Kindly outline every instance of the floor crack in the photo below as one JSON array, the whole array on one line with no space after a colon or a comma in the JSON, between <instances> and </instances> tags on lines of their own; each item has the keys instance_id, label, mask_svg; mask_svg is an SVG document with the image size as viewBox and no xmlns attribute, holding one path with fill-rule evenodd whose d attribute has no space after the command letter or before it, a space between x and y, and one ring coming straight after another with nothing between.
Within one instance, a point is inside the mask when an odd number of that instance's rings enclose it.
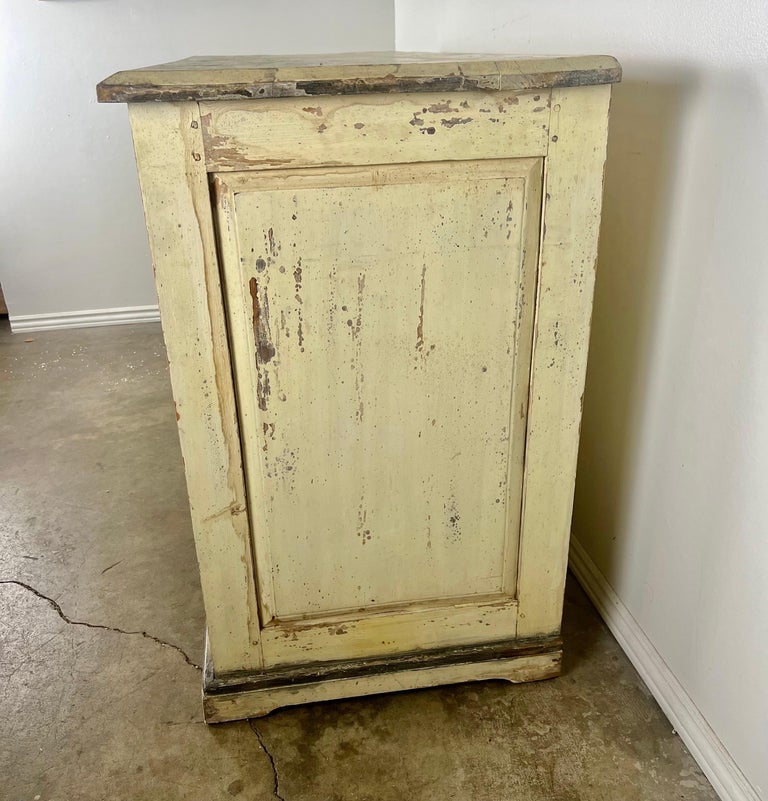
<instances>
[{"instance_id":1,"label":"floor crack","mask_svg":"<svg viewBox=\"0 0 768 801\"><path fill-rule=\"evenodd\" d=\"M73 620L65 614L58 602L26 583L16 580L0 580L0 584L13 585L21 587L49 604L63 621L69 625L80 626L95 629L104 630L125 635L141 636L158 644L163 647L169 648L179 653L187 664L199 671L203 670L199 665L192 661L185 651L178 646L163 640L145 631L130 631L105 625Z\"/></svg>"},{"instance_id":2,"label":"floor crack","mask_svg":"<svg viewBox=\"0 0 768 801\"><path fill-rule=\"evenodd\" d=\"M267 747L260 732L257 727L254 719L248 719L249 726L256 736L262 750L270 761L273 777L273 795L280 801L286 801L284 797L280 793L280 785L278 772L275 760L273 756Z\"/></svg>"}]
</instances>

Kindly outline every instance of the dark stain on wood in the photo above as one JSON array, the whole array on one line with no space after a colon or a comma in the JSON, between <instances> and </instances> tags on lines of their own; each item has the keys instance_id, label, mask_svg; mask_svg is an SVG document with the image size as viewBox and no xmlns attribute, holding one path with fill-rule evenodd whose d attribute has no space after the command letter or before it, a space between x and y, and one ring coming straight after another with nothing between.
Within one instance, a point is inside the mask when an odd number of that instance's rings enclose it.
<instances>
[{"instance_id":1,"label":"dark stain on wood","mask_svg":"<svg viewBox=\"0 0 768 801\"><path fill-rule=\"evenodd\" d=\"M268 364L275 355L275 349L272 343L269 325L269 307L266 292L261 293L257 279L253 276L249 281L249 290L252 300L252 322L256 345L257 365ZM264 298L259 298L262 293Z\"/></svg>"},{"instance_id":2,"label":"dark stain on wood","mask_svg":"<svg viewBox=\"0 0 768 801\"><path fill-rule=\"evenodd\" d=\"M295 90L297 94L316 95L329 95L431 91L466 91L484 88L493 88L494 75L490 79L491 86L488 80L483 81L480 77L471 79L460 75L434 76L424 78L400 77L390 74L379 78L363 79L358 78L302 81L295 82Z\"/></svg>"},{"instance_id":3,"label":"dark stain on wood","mask_svg":"<svg viewBox=\"0 0 768 801\"><path fill-rule=\"evenodd\" d=\"M295 299L299 305L297 309L298 322L297 331L298 344L301 352L304 352L303 342L304 344L303 316L302 309L303 301L301 296L302 282L302 260L300 256L293 272L295 287Z\"/></svg>"},{"instance_id":4,"label":"dark stain on wood","mask_svg":"<svg viewBox=\"0 0 768 801\"><path fill-rule=\"evenodd\" d=\"M257 399L259 408L262 412L267 410L267 402L271 392L269 377L268 371L257 370Z\"/></svg>"},{"instance_id":5,"label":"dark stain on wood","mask_svg":"<svg viewBox=\"0 0 768 801\"><path fill-rule=\"evenodd\" d=\"M458 113L458 108L451 108L451 104L448 100L443 102L433 104L428 107L428 111L435 114L444 113Z\"/></svg>"},{"instance_id":6,"label":"dark stain on wood","mask_svg":"<svg viewBox=\"0 0 768 801\"><path fill-rule=\"evenodd\" d=\"M518 72L501 74L497 72L470 78L458 73L448 75L418 77L390 74L368 78L340 78L292 81L281 81L270 78L251 82L233 81L188 84L178 81L179 72L167 71L168 83L119 82L119 74L98 84L97 95L98 102L177 102L184 101L262 99L280 97L298 97L322 95L355 95L373 93L425 92L457 92L481 90L533 91L556 87L581 86L614 83L621 80L621 68L617 65L598 68L526 73Z\"/></svg>"},{"instance_id":7,"label":"dark stain on wood","mask_svg":"<svg viewBox=\"0 0 768 801\"><path fill-rule=\"evenodd\" d=\"M354 385L358 403L355 413L355 421L362 423L364 416L364 405L363 390L364 376L361 358L362 350L362 344L360 335L362 328L362 322L364 299L364 292L366 280L366 274L362 272L358 275L357 308L357 314L354 322L350 319L348 323L354 347L354 353L352 361L352 367L354 374Z\"/></svg>"},{"instance_id":8,"label":"dark stain on wood","mask_svg":"<svg viewBox=\"0 0 768 801\"><path fill-rule=\"evenodd\" d=\"M304 107L302 111L318 116L323 116L322 108L318 106L319 107Z\"/></svg>"},{"instance_id":9,"label":"dark stain on wood","mask_svg":"<svg viewBox=\"0 0 768 801\"><path fill-rule=\"evenodd\" d=\"M454 117L449 119L441 118L441 125L445 127L450 129L457 125L463 125L472 122L473 118L471 117L459 118L461 117Z\"/></svg>"},{"instance_id":10,"label":"dark stain on wood","mask_svg":"<svg viewBox=\"0 0 768 801\"><path fill-rule=\"evenodd\" d=\"M346 625L341 625L337 627L329 627L329 633L333 635L342 635L347 634L348 630Z\"/></svg>"},{"instance_id":11,"label":"dark stain on wood","mask_svg":"<svg viewBox=\"0 0 768 801\"><path fill-rule=\"evenodd\" d=\"M361 497L360 504L359 502L357 517L358 517L357 536L360 537L363 545L372 538L370 529L364 528L367 521L367 510L364 506L364 497Z\"/></svg>"},{"instance_id":12,"label":"dark stain on wood","mask_svg":"<svg viewBox=\"0 0 768 801\"><path fill-rule=\"evenodd\" d=\"M420 351L422 350L424 343L424 337L423 333L424 319L425 287L426 263L422 268L420 292L420 308L416 334L416 349Z\"/></svg>"},{"instance_id":13,"label":"dark stain on wood","mask_svg":"<svg viewBox=\"0 0 768 801\"><path fill-rule=\"evenodd\" d=\"M359 130L365 127L364 123L358 122L354 124L354 128Z\"/></svg>"},{"instance_id":14,"label":"dark stain on wood","mask_svg":"<svg viewBox=\"0 0 768 801\"><path fill-rule=\"evenodd\" d=\"M499 641L485 644L415 651L381 657L308 663L296 666L282 666L259 671L235 671L224 674L214 674L211 663L207 661L204 676L205 693L209 694L234 692L283 686L287 687L327 680L382 675L394 672L441 666L481 663L500 659L551 654L553 661L553 676L559 674L562 641L559 636ZM305 625L303 621L289 622L278 622L267 627L279 626L289 636L288 628L299 631L320 626L328 628L328 624Z\"/></svg>"},{"instance_id":15,"label":"dark stain on wood","mask_svg":"<svg viewBox=\"0 0 768 801\"><path fill-rule=\"evenodd\" d=\"M444 509L446 512L447 521L449 528L449 534L454 541L461 539L461 531L460 524L461 516L458 510L457 502L455 496L452 494L444 505Z\"/></svg>"},{"instance_id":16,"label":"dark stain on wood","mask_svg":"<svg viewBox=\"0 0 768 801\"><path fill-rule=\"evenodd\" d=\"M350 328L350 332L353 338L356 339L361 331L362 323L362 315L363 297L365 285L365 274L361 273L358 277L357 308L357 315L355 320L347 319L347 324Z\"/></svg>"},{"instance_id":17,"label":"dark stain on wood","mask_svg":"<svg viewBox=\"0 0 768 801\"><path fill-rule=\"evenodd\" d=\"M278 256L278 248L275 242L273 229L270 227L267 234L269 250L270 255L274 258Z\"/></svg>"}]
</instances>

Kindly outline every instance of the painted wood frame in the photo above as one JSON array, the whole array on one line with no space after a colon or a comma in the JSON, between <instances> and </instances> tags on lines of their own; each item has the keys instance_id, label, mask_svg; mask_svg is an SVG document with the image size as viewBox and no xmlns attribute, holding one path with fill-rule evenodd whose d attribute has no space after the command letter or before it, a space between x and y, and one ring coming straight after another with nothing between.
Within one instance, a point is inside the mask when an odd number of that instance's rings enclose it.
<instances>
[{"instance_id":1,"label":"painted wood frame","mask_svg":"<svg viewBox=\"0 0 768 801\"><path fill-rule=\"evenodd\" d=\"M221 673L260 667L259 628L252 555L237 420L210 199L197 103L190 103L130 104L129 109L140 181L183 456L206 615L209 648Z\"/></svg>"},{"instance_id":2,"label":"painted wood frame","mask_svg":"<svg viewBox=\"0 0 768 801\"><path fill-rule=\"evenodd\" d=\"M552 634L560 630L580 428L582 398L585 380L596 264L610 96L610 85L586 88L553 90L551 98L550 143L546 159L538 294L530 388L518 586L519 611L518 637Z\"/></svg>"},{"instance_id":3,"label":"painted wood frame","mask_svg":"<svg viewBox=\"0 0 768 801\"><path fill-rule=\"evenodd\" d=\"M514 681L553 676L559 671L559 634L590 320L606 141L610 84L549 88L542 96L543 112L531 92L519 92L518 105L538 121L536 131L508 137L500 152L490 129L475 143L490 142L486 158L538 156L544 158L544 182L517 575L517 648L536 642L544 649L533 655L522 651L501 656L457 656L453 664L398 664L396 655L382 672L368 672L364 663L348 664L334 680L317 679L318 667L309 667L303 678L289 677L284 685L269 684L262 664L256 570L246 497L238 418L208 173L240 169L280 169L280 159L258 163L263 146L256 135L241 134L235 147L228 146L223 122L228 106L247 116L249 104L190 101L128 104L175 400L207 620L206 718L211 722L264 713L280 705L494 676ZM426 101L440 109L446 95L422 96L370 96L371 115L398 104L403 109ZM322 97L323 108L345 113L364 98ZM292 166L333 164L344 143L313 163L294 149ZM313 114L292 99L257 102L286 105L288 115ZM362 155L354 164L394 159L385 141L378 157ZM496 98L493 92L463 93L468 104ZM443 127L432 158L439 157L451 126ZM413 160L428 159L419 143ZM521 112L520 131L531 124ZM418 130L418 123L411 126L417 136L432 136Z\"/></svg>"}]
</instances>

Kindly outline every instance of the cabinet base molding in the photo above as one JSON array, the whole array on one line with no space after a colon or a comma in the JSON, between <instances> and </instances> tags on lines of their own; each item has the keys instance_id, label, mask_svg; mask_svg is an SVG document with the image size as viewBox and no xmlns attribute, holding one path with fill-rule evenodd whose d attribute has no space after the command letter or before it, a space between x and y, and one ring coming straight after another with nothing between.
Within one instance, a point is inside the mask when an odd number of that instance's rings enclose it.
<instances>
[{"instance_id":1,"label":"cabinet base molding","mask_svg":"<svg viewBox=\"0 0 768 801\"><path fill-rule=\"evenodd\" d=\"M373 659L326 663L316 663L233 674L222 677L214 676L206 648L206 663L203 681L203 698L205 722L214 723L263 716L281 707L344 698L423 688L441 685L495 679L517 683L554 678L561 672L562 641L558 636L530 640L435 650L418 654L411 653Z\"/></svg>"}]
</instances>

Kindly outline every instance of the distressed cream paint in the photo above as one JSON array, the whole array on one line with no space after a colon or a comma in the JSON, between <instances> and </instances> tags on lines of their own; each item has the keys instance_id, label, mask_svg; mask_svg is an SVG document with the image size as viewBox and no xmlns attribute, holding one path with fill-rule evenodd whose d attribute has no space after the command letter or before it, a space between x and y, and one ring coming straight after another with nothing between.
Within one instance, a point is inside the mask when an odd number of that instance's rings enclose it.
<instances>
[{"instance_id":1,"label":"distressed cream paint","mask_svg":"<svg viewBox=\"0 0 768 801\"><path fill-rule=\"evenodd\" d=\"M312 79L312 66L275 68L199 61L117 76L100 87L102 99L166 102L130 102L131 119L179 419L208 621L206 716L212 721L265 713L283 704L491 677L517 681L551 677L559 672L559 633L597 240L610 85L619 72L610 58L517 62L476 58L463 63L397 56L368 67L327 65ZM211 94L256 93L266 85L265 100L218 100Z\"/></svg>"}]
</instances>

